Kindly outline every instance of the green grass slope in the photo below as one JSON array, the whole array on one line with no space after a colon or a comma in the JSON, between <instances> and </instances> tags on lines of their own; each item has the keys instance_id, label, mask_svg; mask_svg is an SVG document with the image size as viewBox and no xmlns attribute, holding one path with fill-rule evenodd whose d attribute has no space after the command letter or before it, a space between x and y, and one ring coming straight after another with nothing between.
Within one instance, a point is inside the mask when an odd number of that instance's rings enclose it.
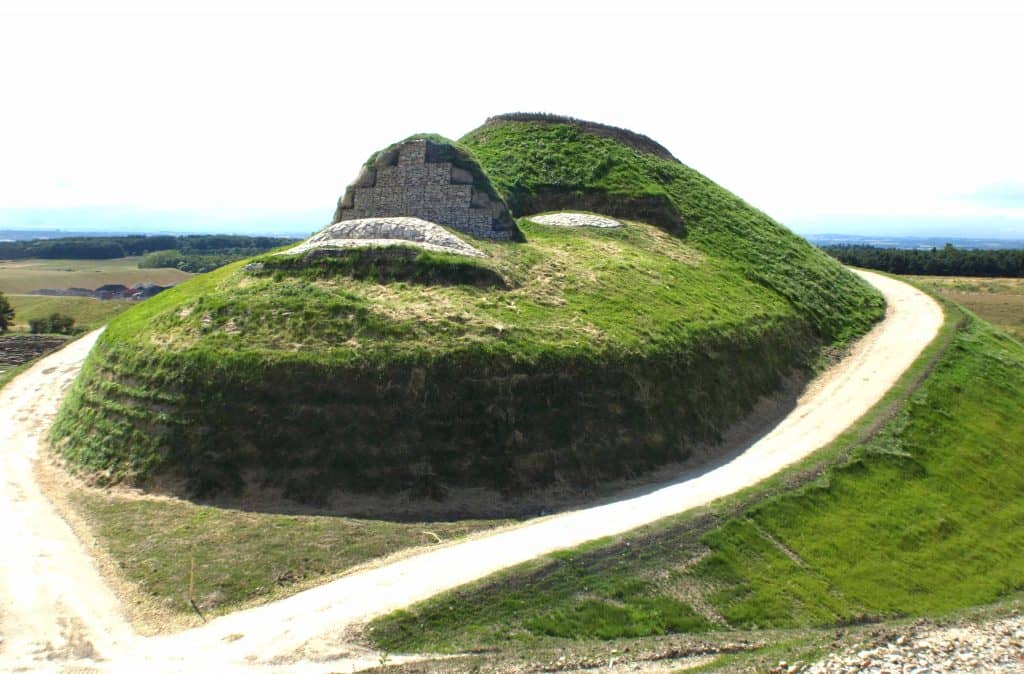
<instances>
[{"instance_id":1,"label":"green grass slope","mask_svg":"<svg viewBox=\"0 0 1024 674\"><path fill-rule=\"evenodd\" d=\"M862 331L864 316L877 316L879 298L866 284L846 272L841 265L764 214L684 164L636 149L612 138L587 131L586 127L554 117L543 121L509 121L497 116L459 140L476 156L517 217L553 210L575 208L646 221L685 237L689 244L717 258L734 262L745 276L782 296L827 339L845 339Z\"/></svg>"},{"instance_id":2,"label":"green grass slope","mask_svg":"<svg viewBox=\"0 0 1024 674\"><path fill-rule=\"evenodd\" d=\"M116 561L121 572L151 607L160 611L160 619L194 615L189 595L190 583L196 605L206 614L226 613L250 603L278 599L361 564L408 548L452 540L503 522L464 520L458 522L402 523L307 514L262 513L198 505L174 499L144 499L117 496L78 487L69 494L70 503L89 524L90 536L95 538Z\"/></svg>"},{"instance_id":3,"label":"green grass slope","mask_svg":"<svg viewBox=\"0 0 1024 674\"><path fill-rule=\"evenodd\" d=\"M834 625L893 617L942 613L1011 596L1024 588L1024 419L1019 413L1024 395L1024 345L969 315L961 321L953 308L930 376L887 423L850 451L848 458L803 487L719 514L677 518L629 535L561 553L376 621L369 632L376 645L391 651L476 649L512 643L540 643L555 636L589 640L715 630Z\"/></svg>"},{"instance_id":4,"label":"green grass slope","mask_svg":"<svg viewBox=\"0 0 1024 674\"><path fill-rule=\"evenodd\" d=\"M70 462L105 481L171 479L171 486L201 496L261 487L307 502L328 503L339 491L440 500L466 487L517 498L546 488L586 488L687 457L696 445L712 443L787 374L815 363L820 351L865 331L882 314L882 299L860 280L780 226L677 162L646 154L609 138L586 133L563 140L567 150L547 163L587 164L591 152L606 152L620 193L661 189L687 218L686 233L637 221L615 230L561 229L519 220L525 243L471 242L488 255L478 260L423 253L369 260L359 251L303 264L264 255L258 274L238 263L190 280L112 320L53 425L56 445ZM465 143L499 190L533 180L533 167L503 165L500 154L472 135ZM517 142L529 146L534 130L524 127ZM473 508L451 498L453 515ZM530 155L549 146L540 134ZM676 183L699 186L699 198ZM503 507L490 497L487 508Z\"/></svg>"}]
</instances>

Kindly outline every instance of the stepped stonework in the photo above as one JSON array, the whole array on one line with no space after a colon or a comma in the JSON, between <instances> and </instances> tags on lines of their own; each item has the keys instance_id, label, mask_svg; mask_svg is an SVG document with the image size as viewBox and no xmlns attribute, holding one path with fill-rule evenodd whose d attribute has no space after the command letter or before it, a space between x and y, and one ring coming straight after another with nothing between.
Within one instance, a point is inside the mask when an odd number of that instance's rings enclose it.
<instances>
[{"instance_id":1,"label":"stepped stonework","mask_svg":"<svg viewBox=\"0 0 1024 674\"><path fill-rule=\"evenodd\" d=\"M487 181L481 170L475 173L450 161L456 156L451 147L423 139L405 141L380 153L361 172L339 201L332 223L366 218L413 217L446 226L477 238L497 240L519 240L521 236L506 206L497 195L480 184Z\"/></svg>"}]
</instances>

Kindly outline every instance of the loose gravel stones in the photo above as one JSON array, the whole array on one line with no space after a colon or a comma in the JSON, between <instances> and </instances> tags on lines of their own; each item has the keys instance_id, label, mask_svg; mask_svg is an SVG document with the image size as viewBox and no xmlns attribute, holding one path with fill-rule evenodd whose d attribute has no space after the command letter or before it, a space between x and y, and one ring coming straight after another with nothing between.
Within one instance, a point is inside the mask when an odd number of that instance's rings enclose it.
<instances>
[{"instance_id":1,"label":"loose gravel stones","mask_svg":"<svg viewBox=\"0 0 1024 674\"><path fill-rule=\"evenodd\" d=\"M300 244L277 254L288 255L302 254L316 249L331 248L352 248L385 247L400 245L409 245L431 251L449 253L473 257L483 257L484 253L441 226L415 217L376 217L342 221L329 226Z\"/></svg>"},{"instance_id":2,"label":"loose gravel stones","mask_svg":"<svg viewBox=\"0 0 1024 674\"><path fill-rule=\"evenodd\" d=\"M812 665L794 670L811 674L898 672L903 674L944 673L978 673L1003 672L1024 673L1024 616L1016 615L1011 617L988 623L929 629L913 628L907 633L856 651L834 654ZM772 671L788 671L780 662L780 667Z\"/></svg>"},{"instance_id":3,"label":"loose gravel stones","mask_svg":"<svg viewBox=\"0 0 1024 674\"><path fill-rule=\"evenodd\" d=\"M570 212L559 212L528 217L533 222L549 226L572 227L618 228L622 226L622 222L606 217L588 213Z\"/></svg>"}]
</instances>

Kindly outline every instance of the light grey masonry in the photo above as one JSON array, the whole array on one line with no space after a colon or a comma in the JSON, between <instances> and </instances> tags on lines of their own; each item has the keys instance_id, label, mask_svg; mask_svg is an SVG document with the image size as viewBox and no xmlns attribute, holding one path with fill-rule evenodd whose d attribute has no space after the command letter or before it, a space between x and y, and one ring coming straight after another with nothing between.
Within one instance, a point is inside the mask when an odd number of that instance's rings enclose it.
<instances>
[{"instance_id":1,"label":"light grey masonry","mask_svg":"<svg viewBox=\"0 0 1024 674\"><path fill-rule=\"evenodd\" d=\"M478 238L506 240L516 238L517 230L504 204L474 186L474 177L472 173L447 161L429 161L427 140L412 140L380 155L372 165L364 168L339 202L333 222L370 218L385 218L403 216L414 217L443 225Z\"/></svg>"},{"instance_id":2,"label":"light grey masonry","mask_svg":"<svg viewBox=\"0 0 1024 674\"><path fill-rule=\"evenodd\" d=\"M531 216L527 218L536 223L550 226L571 227L617 228L622 226L621 222L607 217L589 213L564 211L540 215Z\"/></svg>"},{"instance_id":3,"label":"light grey masonry","mask_svg":"<svg viewBox=\"0 0 1024 674\"><path fill-rule=\"evenodd\" d=\"M367 218L335 223L301 243L277 254L282 255L295 255L317 251L324 252L332 249L379 248L402 246L410 246L438 252L452 253L474 257L484 257L483 253L443 227L414 217L402 216L385 218Z\"/></svg>"}]
</instances>

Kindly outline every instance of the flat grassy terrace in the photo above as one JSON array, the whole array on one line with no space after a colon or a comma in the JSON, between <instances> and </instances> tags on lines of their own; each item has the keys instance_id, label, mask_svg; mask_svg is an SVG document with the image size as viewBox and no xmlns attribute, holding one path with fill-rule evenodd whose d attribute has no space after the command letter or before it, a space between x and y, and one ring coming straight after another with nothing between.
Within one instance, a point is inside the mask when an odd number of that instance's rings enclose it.
<instances>
[{"instance_id":1,"label":"flat grassy terrace","mask_svg":"<svg viewBox=\"0 0 1024 674\"><path fill-rule=\"evenodd\" d=\"M284 514L238 510L176 500L106 492L81 486L70 486L64 497L103 551L114 562L121 580L126 581L131 596L143 602L139 612L151 626L199 621L191 602L207 617L251 605L279 599L343 573L355 567L406 550L434 545L507 523L502 521L463 520L458 522L402 523L341 517L309 511Z\"/></svg>"}]
</instances>

